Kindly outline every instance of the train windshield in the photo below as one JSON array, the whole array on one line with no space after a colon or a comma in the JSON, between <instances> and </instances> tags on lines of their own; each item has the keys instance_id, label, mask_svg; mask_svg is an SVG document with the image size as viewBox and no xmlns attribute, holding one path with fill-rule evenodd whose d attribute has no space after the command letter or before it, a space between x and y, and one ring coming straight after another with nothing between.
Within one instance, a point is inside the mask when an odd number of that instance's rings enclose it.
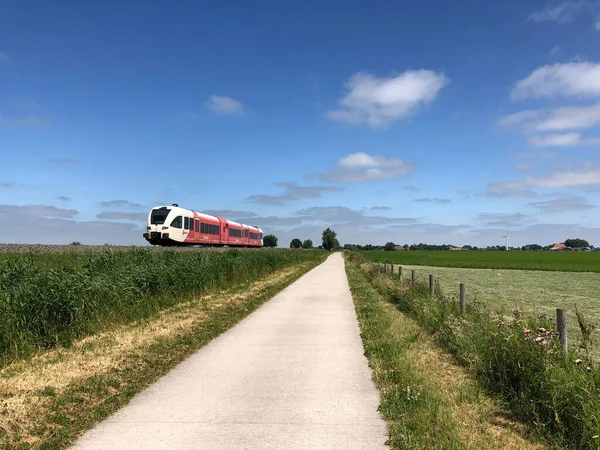
<instances>
[{"instance_id":1,"label":"train windshield","mask_svg":"<svg viewBox=\"0 0 600 450\"><path fill-rule=\"evenodd\" d=\"M165 208L161 208L159 209L153 210L151 214L151 224L158 225L163 225L170 211L170 209Z\"/></svg>"}]
</instances>

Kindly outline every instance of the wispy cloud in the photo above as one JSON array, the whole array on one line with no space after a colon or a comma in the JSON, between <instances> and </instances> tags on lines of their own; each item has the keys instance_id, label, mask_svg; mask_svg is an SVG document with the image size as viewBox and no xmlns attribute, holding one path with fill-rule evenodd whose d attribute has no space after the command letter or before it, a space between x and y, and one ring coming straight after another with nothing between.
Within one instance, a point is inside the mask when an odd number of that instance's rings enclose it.
<instances>
[{"instance_id":1,"label":"wispy cloud","mask_svg":"<svg viewBox=\"0 0 600 450\"><path fill-rule=\"evenodd\" d=\"M57 208L56 206L48 205L10 205L4 204L0 206L0 214L5 213L21 214L36 217L66 218L74 218L78 213L78 211L71 209L67 209Z\"/></svg>"},{"instance_id":2,"label":"wispy cloud","mask_svg":"<svg viewBox=\"0 0 600 450\"><path fill-rule=\"evenodd\" d=\"M147 220L148 214L147 212L133 212L111 211L105 211L105 212L98 213L96 217L101 220L124 220L137 221L139 222Z\"/></svg>"},{"instance_id":3,"label":"wispy cloud","mask_svg":"<svg viewBox=\"0 0 600 450\"><path fill-rule=\"evenodd\" d=\"M70 165L79 164L80 162L79 160L68 158L51 157L46 159L47 162L58 165Z\"/></svg>"},{"instance_id":4,"label":"wispy cloud","mask_svg":"<svg viewBox=\"0 0 600 450\"><path fill-rule=\"evenodd\" d=\"M554 134L539 136L534 136L528 139L532 145L539 147L548 147L555 146L555 147L568 146L600 145L600 138L593 138L583 139L581 133L567 133L563 134Z\"/></svg>"},{"instance_id":5,"label":"wispy cloud","mask_svg":"<svg viewBox=\"0 0 600 450\"><path fill-rule=\"evenodd\" d=\"M100 202L100 206L104 208L109 207L116 207L137 208L141 208L144 206L138 203L134 203L127 200L120 199L118 200L104 201Z\"/></svg>"},{"instance_id":6,"label":"wispy cloud","mask_svg":"<svg viewBox=\"0 0 600 450\"><path fill-rule=\"evenodd\" d=\"M529 203L528 206L535 208L547 213L559 213L571 211L581 211L596 208L596 206L589 204L587 200L582 197L573 195L563 196L556 199Z\"/></svg>"},{"instance_id":7,"label":"wispy cloud","mask_svg":"<svg viewBox=\"0 0 600 450\"><path fill-rule=\"evenodd\" d=\"M38 127L40 128L49 126L52 123L48 120L35 115L30 115L25 117L19 118L7 118L3 120L10 125L36 128ZM2 116L0 116L0 120L2 120Z\"/></svg>"},{"instance_id":8,"label":"wispy cloud","mask_svg":"<svg viewBox=\"0 0 600 450\"><path fill-rule=\"evenodd\" d=\"M12 61L11 60L11 58L9 56L9 55L2 51L0 51L0 63L4 63Z\"/></svg>"},{"instance_id":9,"label":"wispy cloud","mask_svg":"<svg viewBox=\"0 0 600 450\"><path fill-rule=\"evenodd\" d=\"M71 197L65 196L60 196L58 197L57 198L57 199L63 201L63 202L67 202L71 200Z\"/></svg>"},{"instance_id":10,"label":"wispy cloud","mask_svg":"<svg viewBox=\"0 0 600 450\"><path fill-rule=\"evenodd\" d=\"M600 18L597 18L594 24L594 27L596 31L600 31Z\"/></svg>"},{"instance_id":11,"label":"wispy cloud","mask_svg":"<svg viewBox=\"0 0 600 450\"><path fill-rule=\"evenodd\" d=\"M314 174L312 177L329 181L344 182L362 182L405 177L411 176L415 169L414 164L405 161L399 158L388 158L381 156L373 156L362 152L351 154L340 159L334 169L325 173Z\"/></svg>"},{"instance_id":12,"label":"wispy cloud","mask_svg":"<svg viewBox=\"0 0 600 450\"><path fill-rule=\"evenodd\" d=\"M525 214L521 213L482 213L477 216L476 220L481 223L488 226L498 226L503 227L519 225L528 220L529 220L529 216Z\"/></svg>"},{"instance_id":13,"label":"wispy cloud","mask_svg":"<svg viewBox=\"0 0 600 450\"><path fill-rule=\"evenodd\" d=\"M535 192L531 190L526 190L500 190L488 191L485 195L492 198L533 198L537 196Z\"/></svg>"},{"instance_id":14,"label":"wispy cloud","mask_svg":"<svg viewBox=\"0 0 600 450\"><path fill-rule=\"evenodd\" d=\"M244 115L244 105L240 102L230 97L226 97L213 95L204 103L213 113L221 115Z\"/></svg>"},{"instance_id":15,"label":"wispy cloud","mask_svg":"<svg viewBox=\"0 0 600 450\"><path fill-rule=\"evenodd\" d=\"M547 176L531 177L522 180L507 182L492 183L488 186L489 192L517 191L529 188L551 188L582 187L596 185L600 184L600 166L592 163L584 163L582 167L578 169L558 168Z\"/></svg>"},{"instance_id":16,"label":"wispy cloud","mask_svg":"<svg viewBox=\"0 0 600 450\"><path fill-rule=\"evenodd\" d=\"M414 115L420 110L433 102L441 89L449 83L449 79L442 73L437 73L430 70L419 70L415 71L407 71L397 76L379 77L363 72L357 73L350 77L345 86L347 92L338 102L339 108L327 112L326 116L331 119L352 124L361 124L365 123L374 128L384 127L395 121L401 120Z\"/></svg>"},{"instance_id":17,"label":"wispy cloud","mask_svg":"<svg viewBox=\"0 0 600 450\"><path fill-rule=\"evenodd\" d=\"M558 131L582 129L589 128L594 126L600 124L600 102L588 106L562 107L551 109L527 110L508 115L500 118L497 123L501 126L517 126L522 128L526 131Z\"/></svg>"},{"instance_id":18,"label":"wispy cloud","mask_svg":"<svg viewBox=\"0 0 600 450\"><path fill-rule=\"evenodd\" d=\"M537 98L563 96L579 97L586 98L600 96L600 64L589 62L573 62L571 63L560 63L544 66L535 70L526 78L517 82L510 93L513 100L519 100L531 98Z\"/></svg>"},{"instance_id":19,"label":"wispy cloud","mask_svg":"<svg viewBox=\"0 0 600 450\"><path fill-rule=\"evenodd\" d=\"M374 206L368 209L375 211L388 211L392 209L391 207L387 206Z\"/></svg>"},{"instance_id":20,"label":"wispy cloud","mask_svg":"<svg viewBox=\"0 0 600 450\"><path fill-rule=\"evenodd\" d=\"M337 191L343 189L338 187L318 186L300 186L292 182L280 182L278 183L274 183L274 185L284 189L284 193L279 195L261 194L252 195L247 198L247 201L254 203L269 205L283 205L289 202L303 199L320 198L324 192Z\"/></svg>"},{"instance_id":21,"label":"wispy cloud","mask_svg":"<svg viewBox=\"0 0 600 450\"><path fill-rule=\"evenodd\" d=\"M232 210L204 210L203 213L205 214L227 218L237 219L246 218L251 218L256 217L256 213L248 211Z\"/></svg>"},{"instance_id":22,"label":"wispy cloud","mask_svg":"<svg viewBox=\"0 0 600 450\"><path fill-rule=\"evenodd\" d=\"M416 202L429 203L438 203L442 204L449 203L452 201L450 199L438 198L420 198L418 199L417 199L412 200Z\"/></svg>"},{"instance_id":23,"label":"wispy cloud","mask_svg":"<svg viewBox=\"0 0 600 450\"><path fill-rule=\"evenodd\" d=\"M554 153L547 151L529 151L531 152L526 152L516 153L514 156L518 158L525 159L541 159L552 158L556 156Z\"/></svg>"},{"instance_id":24,"label":"wispy cloud","mask_svg":"<svg viewBox=\"0 0 600 450\"><path fill-rule=\"evenodd\" d=\"M578 0L574 1L569 1L555 2L557 1L549 2L547 6L540 10L533 11L528 17L528 19L537 22L548 21L552 21L560 23L567 23L573 21L575 17L585 9L587 1Z\"/></svg>"}]
</instances>

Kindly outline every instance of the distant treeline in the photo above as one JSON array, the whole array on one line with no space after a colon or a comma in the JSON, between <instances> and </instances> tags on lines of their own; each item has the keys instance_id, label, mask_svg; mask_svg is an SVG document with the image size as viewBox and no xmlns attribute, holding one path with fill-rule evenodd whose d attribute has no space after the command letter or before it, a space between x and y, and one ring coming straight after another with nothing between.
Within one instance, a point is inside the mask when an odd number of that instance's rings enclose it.
<instances>
[{"instance_id":1,"label":"distant treeline","mask_svg":"<svg viewBox=\"0 0 600 450\"><path fill-rule=\"evenodd\" d=\"M428 251L458 250L469 251L507 251L506 246L500 245L482 247L467 245L460 247L449 244L445 245L434 245L421 243L409 245L408 244L400 245L389 242L384 245L373 245L345 244L343 249L352 250L381 250L392 251L396 250L413 251L421 250ZM581 239L568 239L561 243L565 249L594 249L594 246L589 244L588 241ZM553 244L544 246L537 244L530 244L520 247L509 247L508 250L513 251L543 251L555 248L557 244Z\"/></svg>"}]
</instances>

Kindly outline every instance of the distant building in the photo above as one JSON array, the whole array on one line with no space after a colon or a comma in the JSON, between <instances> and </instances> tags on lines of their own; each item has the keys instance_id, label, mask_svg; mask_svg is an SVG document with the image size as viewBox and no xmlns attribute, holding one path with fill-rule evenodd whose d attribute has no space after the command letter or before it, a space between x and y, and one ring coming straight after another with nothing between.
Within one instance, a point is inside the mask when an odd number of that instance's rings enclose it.
<instances>
[{"instance_id":1,"label":"distant building","mask_svg":"<svg viewBox=\"0 0 600 450\"><path fill-rule=\"evenodd\" d=\"M462 251L462 247L455 247L451 245L449 245L449 250L452 251Z\"/></svg>"},{"instance_id":2,"label":"distant building","mask_svg":"<svg viewBox=\"0 0 600 450\"><path fill-rule=\"evenodd\" d=\"M394 248L394 250L398 250L403 251L405 250L404 246L400 245L395 245Z\"/></svg>"},{"instance_id":3,"label":"distant building","mask_svg":"<svg viewBox=\"0 0 600 450\"><path fill-rule=\"evenodd\" d=\"M551 252L552 251L555 251L566 250L568 247L563 243L556 243L550 247Z\"/></svg>"}]
</instances>

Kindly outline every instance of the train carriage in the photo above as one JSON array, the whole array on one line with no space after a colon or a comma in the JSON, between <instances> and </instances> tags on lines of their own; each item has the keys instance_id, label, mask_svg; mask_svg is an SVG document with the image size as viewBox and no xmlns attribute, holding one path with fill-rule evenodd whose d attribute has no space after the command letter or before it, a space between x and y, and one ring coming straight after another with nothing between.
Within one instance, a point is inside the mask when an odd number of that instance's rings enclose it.
<instances>
[{"instance_id":1,"label":"train carriage","mask_svg":"<svg viewBox=\"0 0 600 450\"><path fill-rule=\"evenodd\" d=\"M147 221L147 231L142 235L151 245L170 246L199 245L206 246L262 247L263 247L263 231L258 227L243 224L220 217L208 215L180 207L176 204L169 206L157 206L150 211Z\"/></svg>"}]
</instances>

